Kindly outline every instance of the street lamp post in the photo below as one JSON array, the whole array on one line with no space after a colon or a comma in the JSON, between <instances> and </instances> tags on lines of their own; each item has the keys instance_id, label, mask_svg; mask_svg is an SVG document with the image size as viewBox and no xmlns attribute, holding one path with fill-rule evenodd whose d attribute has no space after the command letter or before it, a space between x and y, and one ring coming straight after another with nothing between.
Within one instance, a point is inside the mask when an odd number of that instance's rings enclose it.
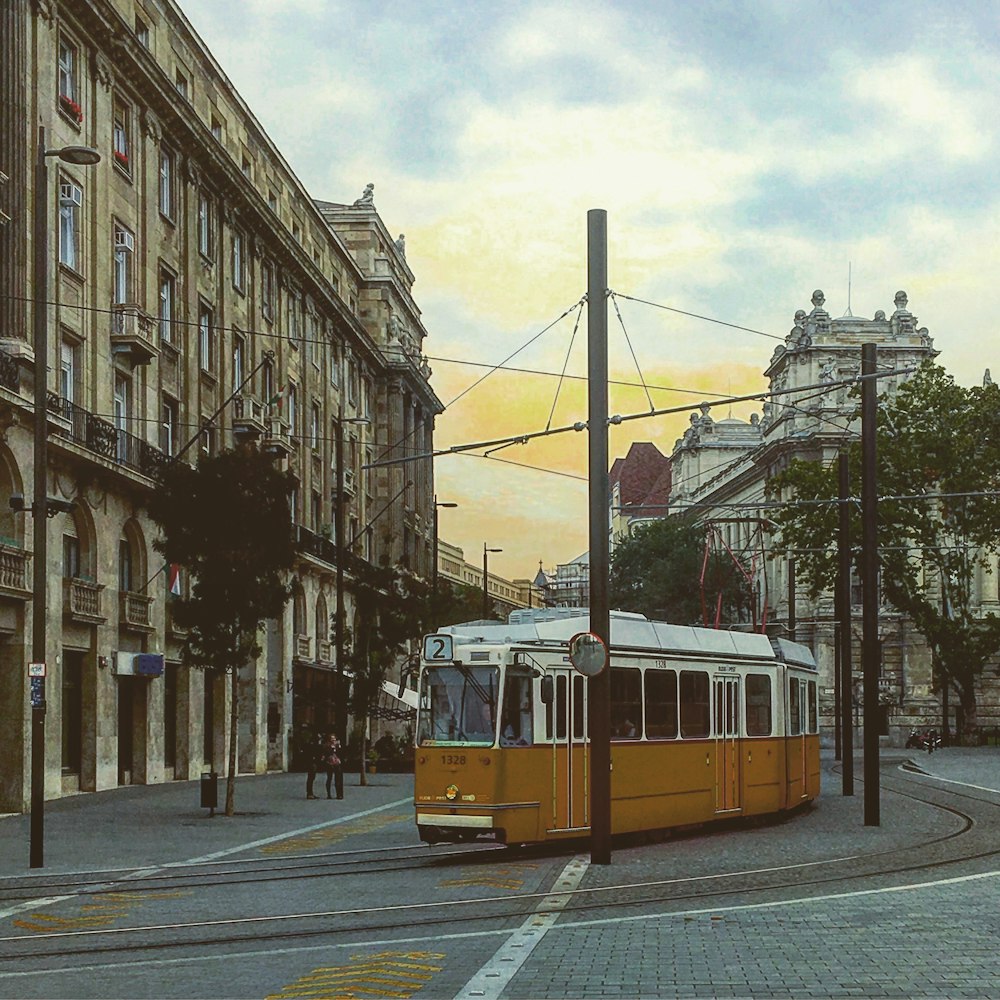
<instances>
[{"instance_id":1,"label":"street lamp post","mask_svg":"<svg viewBox=\"0 0 1000 1000\"><path fill-rule=\"evenodd\" d=\"M489 618L488 577L488 554L502 552L503 548L489 548L484 541L483 554L483 601L482 616L484 620Z\"/></svg>"},{"instance_id":2,"label":"street lamp post","mask_svg":"<svg viewBox=\"0 0 1000 1000\"><path fill-rule=\"evenodd\" d=\"M333 504L336 558L336 604L334 628L334 637L337 677L337 703L335 709L335 729L342 744L346 746L346 726L347 718L345 696L343 660L344 630L344 565L347 551L344 541L344 514L343 493L344 481L343 458L343 424L356 424L367 425L371 422L364 417L344 418L342 399L338 404L338 411L336 420L337 428L335 440L335 495Z\"/></svg>"},{"instance_id":3,"label":"street lamp post","mask_svg":"<svg viewBox=\"0 0 1000 1000\"><path fill-rule=\"evenodd\" d=\"M33 517L33 590L32 613L31 728L29 862L30 868L40 868L44 865L45 697L47 591L47 518L56 511L48 501L47 416L48 325L48 180L47 157L56 157L71 164L90 165L98 163L101 157L97 150L81 146L68 146L56 149L46 149L44 127L39 127L34 186L33 210L34 240L33 285L34 413L34 491L31 509Z\"/></svg>"},{"instance_id":4,"label":"street lamp post","mask_svg":"<svg viewBox=\"0 0 1000 1000\"><path fill-rule=\"evenodd\" d=\"M434 499L432 553L432 583L431 606L432 627L437 627L438 587L438 560L439 526L438 512L439 508L455 508L459 505L454 502L439 502L435 495Z\"/></svg>"}]
</instances>

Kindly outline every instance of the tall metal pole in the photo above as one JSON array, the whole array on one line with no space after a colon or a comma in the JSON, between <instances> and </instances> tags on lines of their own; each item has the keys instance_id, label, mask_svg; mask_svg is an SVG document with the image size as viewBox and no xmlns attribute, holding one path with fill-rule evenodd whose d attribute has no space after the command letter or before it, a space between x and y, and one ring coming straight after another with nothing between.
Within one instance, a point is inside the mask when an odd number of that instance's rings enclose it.
<instances>
[{"instance_id":1,"label":"tall metal pole","mask_svg":"<svg viewBox=\"0 0 1000 1000\"><path fill-rule=\"evenodd\" d=\"M48 486L47 465L48 259L48 188L44 128L39 128L33 199L34 225L33 319L34 385L33 568L32 635L32 660L34 664L46 664ZM31 678L30 845L30 868L41 868L44 863L45 737L45 675Z\"/></svg>"},{"instance_id":2,"label":"tall metal pole","mask_svg":"<svg viewBox=\"0 0 1000 1000\"><path fill-rule=\"evenodd\" d=\"M489 618L488 609L488 550L486 542L484 542L483 549L483 583L482 606L482 617L484 621Z\"/></svg>"},{"instance_id":3,"label":"tall metal pole","mask_svg":"<svg viewBox=\"0 0 1000 1000\"><path fill-rule=\"evenodd\" d=\"M796 561L794 557L788 559L788 637L791 641L795 641L796 621Z\"/></svg>"},{"instance_id":4,"label":"tall metal pole","mask_svg":"<svg viewBox=\"0 0 1000 1000\"><path fill-rule=\"evenodd\" d=\"M608 279L607 256L607 214L604 209L588 210L588 409L589 473L589 577L590 631L602 639L610 651L610 616L608 590L609 564L608 395L607 300ZM588 679L588 702L591 769L591 863L606 865L611 863L610 663L601 673Z\"/></svg>"},{"instance_id":5,"label":"tall metal pole","mask_svg":"<svg viewBox=\"0 0 1000 1000\"><path fill-rule=\"evenodd\" d=\"M879 691L880 649L878 639L879 618L877 512L877 459L876 436L877 389L875 377L869 377L862 382L862 517L863 642L862 651L864 698L864 825L880 826L879 747ZM876 344L862 344L862 375L874 376L876 371Z\"/></svg>"},{"instance_id":6,"label":"tall metal pole","mask_svg":"<svg viewBox=\"0 0 1000 1000\"><path fill-rule=\"evenodd\" d=\"M344 564L346 556L346 549L344 541L343 478L343 399L338 402L337 425L335 444L335 476L334 523L336 555L336 603L334 633L337 678L336 683L335 728L342 745L346 746L347 710L343 662L344 654Z\"/></svg>"},{"instance_id":7,"label":"tall metal pole","mask_svg":"<svg viewBox=\"0 0 1000 1000\"><path fill-rule=\"evenodd\" d=\"M431 605L431 620L430 625L432 629L438 627L437 615L438 599L438 548L439 526L438 502L435 494L433 498L433 527L432 550L432 582Z\"/></svg>"},{"instance_id":8,"label":"tall metal pole","mask_svg":"<svg viewBox=\"0 0 1000 1000\"><path fill-rule=\"evenodd\" d=\"M854 773L852 707L853 694L852 681L852 625L850 580L851 576L851 553L849 496L850 482L848 454L845 448L838 456L839 510L838 555L838 569L836 599L837 634L840 671L840 720L842 759L842 795L854 796Z\"/></svg>"}]
</instances>

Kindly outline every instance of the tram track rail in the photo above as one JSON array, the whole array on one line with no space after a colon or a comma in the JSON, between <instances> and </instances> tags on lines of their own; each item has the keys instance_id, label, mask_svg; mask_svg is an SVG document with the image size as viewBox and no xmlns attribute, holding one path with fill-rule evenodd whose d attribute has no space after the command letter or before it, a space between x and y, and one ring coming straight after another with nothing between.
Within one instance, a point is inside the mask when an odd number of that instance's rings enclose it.
<instances>
[{"instance_id":1,"label":"tram track rail","mask_svg":"<svg viewBox=\"0 0 1000 1000\"><path fill-rule=\"evenodd\" d=\"M1000 838L994 816L987 822L945 800L967 800L975 810L991 814L1000 804L987 796L936 788L926 782L889 778L884 790L947 812L959 821L960 828L906 847L771 867L585 887L463 899L423 901L349 909L254 915L207 920L50 932L42 934L0 936L0 968L27 959L52 961L80 956L122 953L180 951L246 943L304 941L334 934L352 940L361 935L380 934L390 936L418 928L430 938L448 927L490 928L514 923L546 910L546 899L569 896L562 908L563 919L595 918L608 911L660 906L681 912L691 902L703 907L736 897L749 903L780 901L790 888L806 895L835 886L893 880L919 872L936 873L957 866L1000 857ZM474 850L454 853L476 861L486 852ZM336 854L369 854L365 851ZM440 854L428 860L442 861Z\"/></svg>"}]
</instances>

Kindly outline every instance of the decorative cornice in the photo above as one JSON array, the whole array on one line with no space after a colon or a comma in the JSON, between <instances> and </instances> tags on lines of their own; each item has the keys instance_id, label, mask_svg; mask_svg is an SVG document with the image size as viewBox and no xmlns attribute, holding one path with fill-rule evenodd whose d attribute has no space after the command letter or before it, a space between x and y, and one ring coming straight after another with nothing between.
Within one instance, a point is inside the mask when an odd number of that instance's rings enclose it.
<instances>
[{"instance_id":1,"label":"decorative cornice","mask_svg":"<svg viewBox=\"0 0 1000 1000\"><path fill-rule=\"evenodd\" d=\"M143 108L141 114L142 124L145 134L158 143L162 140L162 126L158 117L154 112L147 108Z\"/></svg>"},{"instance_id":2,"label":"decorative cornice","mask_svg":"<svg viewBox=\"0 0 1000 1000\"><path fill-rule=\"evenodd\" d=\"M56 16L57 10L57 0L35 0L34 4L37 15L47 22L52 22Z\"/></svg>"},{"instance_id":3,"label":"decorative cornice","mask_svg":"<svg viewBox=\"0 0 1000 1000\"><path fill-rule=\"evenodd\" d=\"M113 64L100 50L94 53L93 64L93 71L96 79L101 86L108 90L112 87L115 76Z\"/></svg>"}]
</instances>

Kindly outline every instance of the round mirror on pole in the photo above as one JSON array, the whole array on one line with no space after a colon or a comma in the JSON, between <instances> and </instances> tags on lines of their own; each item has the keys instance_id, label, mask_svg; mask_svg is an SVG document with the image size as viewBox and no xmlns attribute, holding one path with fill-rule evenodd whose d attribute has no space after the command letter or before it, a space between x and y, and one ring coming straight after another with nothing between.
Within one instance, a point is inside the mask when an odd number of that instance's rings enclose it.
<instances>
[{"instance_id":1,"label":"round mirror on pole","mask_svg":"<svg viewBox=\"0 0 1000 1000\"><path fill-rule=\"evenodd\" d=\"M608 662L608 653L606 645L600 637L590 631L577 634L570 639L568 646L570 660L576 670L586 677L594 677L600 674L605 668Z\"/></svg>"}]
</instances>

